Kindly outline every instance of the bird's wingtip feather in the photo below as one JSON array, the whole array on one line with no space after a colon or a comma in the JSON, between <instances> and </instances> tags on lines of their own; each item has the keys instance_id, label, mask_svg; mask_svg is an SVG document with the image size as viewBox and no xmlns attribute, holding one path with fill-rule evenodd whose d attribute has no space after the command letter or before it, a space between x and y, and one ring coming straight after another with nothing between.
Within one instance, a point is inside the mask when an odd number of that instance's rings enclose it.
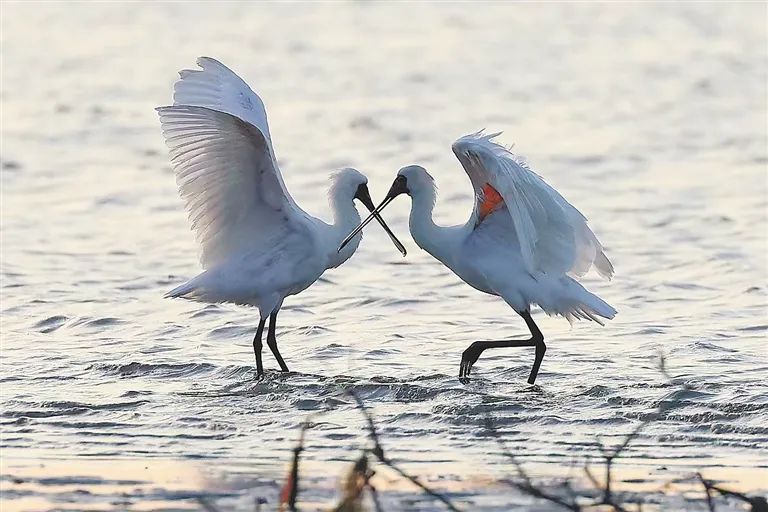
<instances>
[{"instance_id":1,"label":"bird's wingtip feather","mask_svg":"<svg viewBox=\"0 0 768 512\"><path fill-rule=\"evenodd\" d=\"M229 73L236 74L229 67L224 64L219 60L215 58L206 56L199 56L196 62L204 71L208 68L213 68L217 71L224 71Z\"/></svg>"}]
</instances>

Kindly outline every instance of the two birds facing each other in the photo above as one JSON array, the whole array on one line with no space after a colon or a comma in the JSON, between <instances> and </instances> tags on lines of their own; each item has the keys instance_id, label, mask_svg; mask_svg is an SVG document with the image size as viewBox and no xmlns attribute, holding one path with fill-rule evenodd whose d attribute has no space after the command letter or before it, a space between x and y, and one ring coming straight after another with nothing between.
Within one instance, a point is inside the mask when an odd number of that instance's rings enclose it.
<instances>
[{"instance_id":1,"label":"two birds facing each other","mask_svg":"<svg viewBox=\"0 0 768 512\"><path fill-rule=\"evenodd\" d=\"M253 342L258 378L263 378L262 341L268 318L267 344L283 372L289 370L279 351L275 333L277 316L285 298L297 294L313 284L327 269L338 267L353 255L361 240L361 230L372 220L377 220L404 256L407 251L379 214L396 197L405 193L413 199L408 225L415 242L475 289L501 298L523 318L532 336L525 340L475 341L462 354L458 378L467 383L473 364L486 349L508 347L534 347L535 359L528 381L533 385L546 350L545 339L530 315L531 305L537 305L548 314L595 321L613 318L617 311L576 281L593 266L602 277L610 278L614 271L601 245L581 213L507 149L492 140L497 136L477 133L460 138L451 147L472 183L476 203L466 223L455 226L437 226L431 218L437 194L433 179L422 166L402 167L384 200L375 209L367 187L367 178L357 170L347 168L333 175L330 192L333 221L330 225L302 210L288 192L277 164L263 102L238 75L215 59L201 57L197 62L201 69L181 71L174 88L173 105L157 108L179 190L200 248L204 272L165 295L207 302L227 302L258 307L260 319ZM357 199L372 213L362 222L353 200Z\"/></svg>"}]
</instances>

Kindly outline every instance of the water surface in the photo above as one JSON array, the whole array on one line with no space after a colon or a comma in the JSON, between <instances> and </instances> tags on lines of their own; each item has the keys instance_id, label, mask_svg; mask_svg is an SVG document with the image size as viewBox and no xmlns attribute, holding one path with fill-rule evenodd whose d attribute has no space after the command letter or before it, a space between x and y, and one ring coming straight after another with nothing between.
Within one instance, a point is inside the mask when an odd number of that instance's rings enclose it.
<instances>
[{"instance_id":1,"label":"water surface","mask_svg":"<svg viewBox=\"0 0 768 512\"><path fill-rule=\"evenodd\" d=\"M580 461L596 454L595 438L617 443L685 382L692 388L633 442L617 465L623 488L650 496L664 511L701 507L701 493L681 484L663 497L662 484L697 470L736 489L765 492L768 479L767 288L766 7L758 4L616 5L428 4L408 7L382 4L35 4L3 4L2 151L2 481L4 510L196 508L195 496L203 495L227 510L249 510L259 496L273 509L299 426L309 414L324 411L306 440L304 498L310 511L335 495L338 476L366 442L365 423L344 390L351 388L372 408L389 455L469 510L508 510L511 503L548 510L502 484L514 471L483 426L489 417L509 446L537 477L581 476ZM369 229L355 258L298 296L286 300L277 336L292 373L255 382L251 341L258 319L256 310L161 299L164 292L198 273L197 249L178 198L153 106L169 103L176 70L193 66L197 55L215 56L239 72L266 101L275 148L290 192L307 211L327 219L326 176L337 167L354 166L369 175L375 201L386 191L398 167L415 162L427 167L440 186L436 215L441 224L464 222L471 208L471 187L449 147L453 139L479 129L500 130L532 166L588 216L618 270L610 284L589 276L584 284L620 311L605 327L535 315L549 346L536 388L525 382L534 355L528 350L490 351L478 362L468 387L456 380L461 351L473 340L523 336L525 325L502 301L471 289L416 246L407 234L408 199L388 207L387 217L410 251L403 260L378 228ZM441 510L384 468L377 480L391 510ZM667 353L672 383L659 373L658 351Z\"/></svg>"}]
</instances>

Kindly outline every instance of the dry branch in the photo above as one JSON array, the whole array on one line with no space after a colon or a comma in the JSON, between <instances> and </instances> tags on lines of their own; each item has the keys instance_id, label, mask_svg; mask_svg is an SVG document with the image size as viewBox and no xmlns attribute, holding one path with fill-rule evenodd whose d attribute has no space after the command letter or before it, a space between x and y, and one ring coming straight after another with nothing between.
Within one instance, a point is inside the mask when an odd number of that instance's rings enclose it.
<instances>
[{"instance_id":1,"label":"dry branch","mask_svg":"<svg viewBox=\"0 0 768 512\"><path fill-rule=\"evenodd\" d=\"M374 445L371 452L380 462L396 472L402 477L408 480L417 486L424 492L441 502L450 510L456 512L461 512L447 497L433 490L421 482L415 477L410 475L401 469L396 465L386 456L382 445L381 445L377 431L371 415L367 410L361 399L351 390L347 392L356 401L358 408L364 416L368 424L369 435Z\"/></svg>"},{"instance_id":2,"label":"dry branch","mask_svg":"<svg viewBox=\"0 0 768 512\"><path fill-rule=\"evenodd\" d=\"M526 495L546 501L561 508L575 512L583 512L588 509L605 507L616 512L630 512L621 494L615 492L612 472L614 461L622 456L632 441L651 423L681 403L681 397L693 387L684 382L660 402L655 413L637 425L617 446L609 448L597 437L596 446L601 455L605 474L602 482L595 476L588 456L582 469L595 492L586 489L579 492L572 486L569 477L552 486L561 488L563 492L559 494L544 489L534 481L516 455L511 452L499 434L490 418L485 418L485 427L496 441L503 455L513 464L516 474L514 479L503 481ZM372 455L380 462L421 489L424 493L443 503L450 511L459 512L459 508L444 495L430 488L416 477L408 474L387 457L372 416L360 398L351 390L347 390L367 422L369 438L374 446L364 449L346 477L343 499L333 508L333 512L361 512L364 491L368 491L377 512L383 512L377 491L370 481L375 473L370 464L368 454ZM307 430L311 428L310 415L303 423L297 444L294 448L292 463L279 500L281 511L297 512L300 455L304 450L304 441ZM709 512L716 512L715 492L720 496L735 498L749 505L751 512L768 512L768 501L763 497L754 497L724 488L697 472L695 477L704 487ZM675 382L667 370L665 356L661 354L659 360L659 370L668 381ZM219 512L218 508L201 496L197 501L206 512ZM643 499L632 502L638 512L643 512ZM675 481L691 481L690 477Z\"/></svg>"}]
</instances>

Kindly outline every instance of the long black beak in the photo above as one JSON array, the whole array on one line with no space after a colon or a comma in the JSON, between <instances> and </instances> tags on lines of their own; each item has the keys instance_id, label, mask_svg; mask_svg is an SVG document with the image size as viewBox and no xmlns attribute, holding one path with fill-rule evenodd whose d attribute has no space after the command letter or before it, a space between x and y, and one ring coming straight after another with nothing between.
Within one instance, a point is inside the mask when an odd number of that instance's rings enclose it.
<instances>
[{"instance_id":1,"label":"long black beak","mask_svg":"<svg viewBox=\"0 0 768 512\"><path fill-rule=\"evenodd\" d=\"M345 245L373 218L377 220L388 235L393 243L403 256L406 256L407 252L404 246L389 228L383 219L375 209L366 184L361 184L358 188L354 198L360 200L363 204L372 214L351 234L343 241L338 250L340 252Z\"/></svg>"},{"instance_id":2,"label":"long black beak","mask_svg":"<svg viewBox=\"0 0 768 512\"><path fill-rule=\"evenodd\" d=\"M380 215L380 213L393 199L402 193L407 192L404 177L398 176L384 199L380 205L374 209L369 194L367 198L368 204L361 197L361 200L372 213L342 241L338 250L340 251L368 224L375 218L379 221L382 226L389 235L393 242L403 255L407 255L404 247L386 225ZM364 192L368 195L367 186Z\"/></svg>"}]
</instances>

